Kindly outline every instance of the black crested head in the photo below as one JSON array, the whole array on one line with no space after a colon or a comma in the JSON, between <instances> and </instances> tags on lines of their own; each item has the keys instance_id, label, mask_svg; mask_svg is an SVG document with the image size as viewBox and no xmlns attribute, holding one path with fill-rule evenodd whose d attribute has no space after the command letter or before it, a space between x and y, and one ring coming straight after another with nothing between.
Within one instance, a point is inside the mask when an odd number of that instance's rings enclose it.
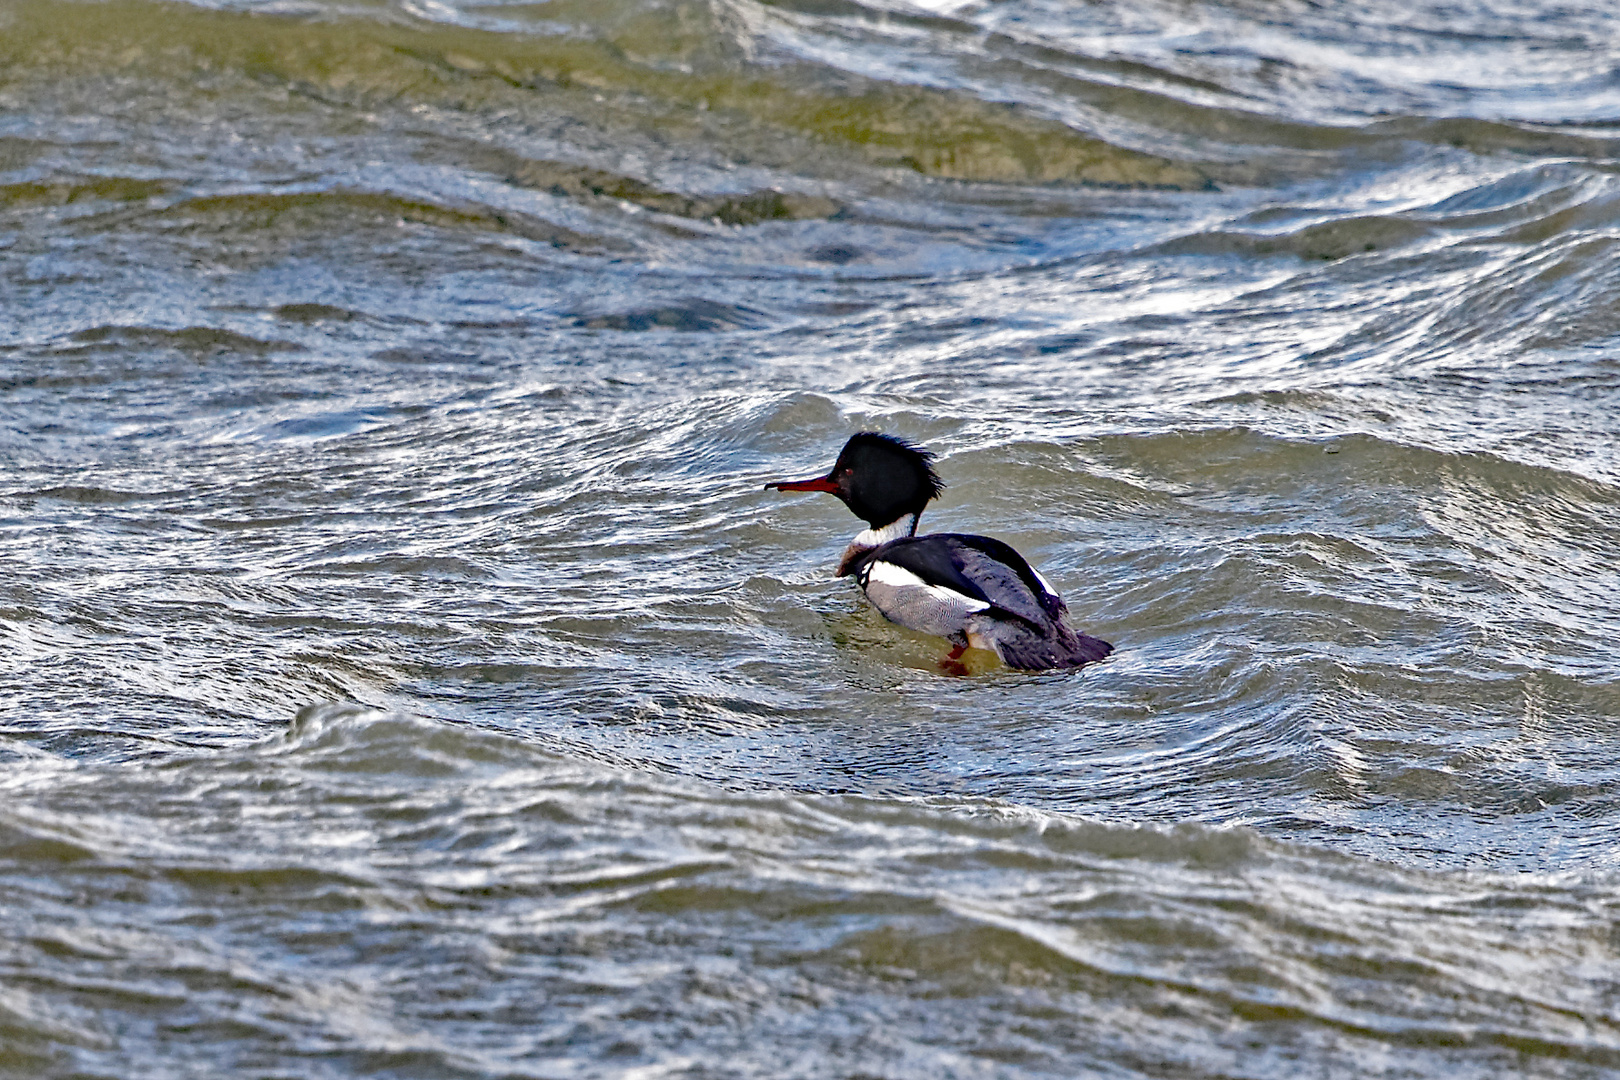
<instances>
[{"instance_id":1,"label":"black crested head","mask_svg":"<svg viewBox=\"0 0 1620 1080\"><path fill-rule=\"evenodd\" d=\"M944 486L932 468L933 455L897 437L874 432L859 432L848 440L829 474L798 481L781 481L765 484L765 488L789 492L826 492L838 496L850 510L874 529L881 529L912 515L920 515L930 501L942 491Z\"/></svg>"},{"instance_id":2,"label":"black crested head","mask_svg":"<svg viewBox=\"0 0 1620 1080\"><path fill-rule=\"evenodd\" d=\"M837 493L855 515L877 530L910 514L920 514L945 487L931 466L935 455L897 437L875 432L858 432L847 441L828 477L838 488Z\"/></svg>"}]
</instances>

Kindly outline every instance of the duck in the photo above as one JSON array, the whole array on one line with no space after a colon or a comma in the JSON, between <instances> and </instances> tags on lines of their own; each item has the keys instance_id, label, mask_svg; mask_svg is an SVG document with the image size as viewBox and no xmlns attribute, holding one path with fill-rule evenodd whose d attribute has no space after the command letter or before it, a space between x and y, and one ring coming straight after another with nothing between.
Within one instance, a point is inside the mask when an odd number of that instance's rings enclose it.
<instances>
[{"instance_id":1,"label":"duck","mask_svg":"<svg viewBox=\"0 0 1620 1080\"><path fill-rule=\"evenodd\" d=\"M988 536L958 533L916 534L922 513L945 488L934 467L936 455L902 438L873 430L851 435L828 473L805 480L769 482L764 490L831 493L869 527L856 534L838 562L837 577L853 577L869 602L892 623L946 639L953 647L942 667L961 669L960 659L969 648L991 651L1009 668L1028 671L1075 668L1107 658L1114 646L1070 626L1066 601L1034 567L1009 544Z\"/></svg>"}]
</instances>

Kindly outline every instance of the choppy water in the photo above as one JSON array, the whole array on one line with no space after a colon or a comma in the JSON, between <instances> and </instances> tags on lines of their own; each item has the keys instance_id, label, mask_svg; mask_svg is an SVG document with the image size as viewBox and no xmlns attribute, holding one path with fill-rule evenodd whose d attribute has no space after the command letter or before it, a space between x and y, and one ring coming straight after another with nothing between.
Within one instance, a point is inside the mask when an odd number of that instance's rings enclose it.
<instances>
[{"instance_id":1,"label":"choppy water","mask_svg":"<svg viewBox=\"0 0 1620 1080\"><path fill-rule=\"evenodd\" d=\"M0 19L0 1075L93 1077L1598 1077L1620 1070L1620 17L1608 3L1023 2L160 3L5 0ZM949 488L924 525L999 535L1027 553L1117 656L1077 674L941 673L942 644L885 624L830 569L857 522L832 499L761 492L762 481L812 474L859 428L896 431L936 449Z\"/></svg>"}]
</instances>

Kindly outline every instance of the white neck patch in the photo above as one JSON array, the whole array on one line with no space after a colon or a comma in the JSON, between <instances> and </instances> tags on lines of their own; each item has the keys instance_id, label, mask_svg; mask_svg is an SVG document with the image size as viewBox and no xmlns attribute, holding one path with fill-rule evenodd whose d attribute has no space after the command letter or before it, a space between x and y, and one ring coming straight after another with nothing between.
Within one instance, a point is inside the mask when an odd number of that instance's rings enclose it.
<instances>
[{"instance_id":1,"label":"white neck patch","mask_svg":"<svg viewBox=\"0 0 1620 1080\"><path fill-rule=\"evenodd\" d=\"M908 514L880 529L866 529L856 535L851 542L850 547L864 549L874 548L891 541L915 534L920 514Z\"/></svg>"}]
</instances>

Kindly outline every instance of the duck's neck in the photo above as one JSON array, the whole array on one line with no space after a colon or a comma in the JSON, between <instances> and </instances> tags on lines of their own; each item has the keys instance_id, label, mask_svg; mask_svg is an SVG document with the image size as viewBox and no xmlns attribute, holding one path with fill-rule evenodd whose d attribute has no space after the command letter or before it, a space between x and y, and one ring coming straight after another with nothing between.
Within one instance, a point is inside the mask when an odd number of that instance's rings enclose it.
<instances>
[{"instance_id":1,"label":"duck's neck","mask_svg":"<svg viewBox=\"0 0 1620 1080\"><path fill-rule=\"evenodd\" d=\"M862 555L882 545L901 538L915 535L921 513L909 513L879 529L866 529L856 535L845 550L838 567L838 577L846 576Z\"/></svg>"},{"instance_id":2,"label":"duck's neck","mask_svg":"<svg viewBox=\"0 0 1620 1080\"><path fill-rule=\"evenodd\" d=\"M851 546L866 549L874 548L897 539L914 535L920 518L920 513L908 513L880 529L866 529L856 535L851 542Z\"/></svg>"}]
</instances>

